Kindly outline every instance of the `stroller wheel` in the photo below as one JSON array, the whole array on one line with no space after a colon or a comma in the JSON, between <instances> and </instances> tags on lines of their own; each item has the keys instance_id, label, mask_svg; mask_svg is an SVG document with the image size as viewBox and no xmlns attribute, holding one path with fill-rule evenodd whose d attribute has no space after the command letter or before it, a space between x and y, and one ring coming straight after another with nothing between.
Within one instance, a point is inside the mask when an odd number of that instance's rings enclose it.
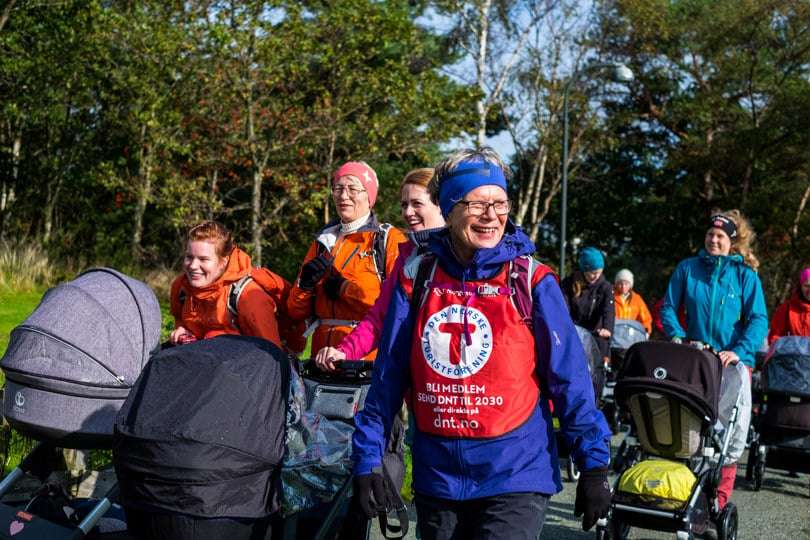
<instances>
[{"instance_id":1,"label":"stroller wheel","mask_svg":"<svg viewBox=\"0 0 810 540\"><path fill-rule=\"evenodd\" d=\"M736 540L737 536L738 522L738 512L735 503L728 503L721 512L718 524L718 540Z\"/></svg>"},{"instance_id":2,"label":"stroller wheel","mask_svg":"<svg viewBox=\"0 0 810 540\"><path fill-rule=\"evenodd\" d=\"M758 491L761 489L764 477L765 471L765 464L758 461L754 467L754 491Z\"/></svg>"},{"instance_id":3,"label":"stroller wheel","mask_svg":"<svg viewBox=\"0 0 810 540\"><path fill-rule=\"evenodd\" d=\"M578 480L580 475L575 463L569 459L567 465L567 474L569 481L573 482Z\"/></svg>"},{"instance_id":4,"label":"stroller wheel","mask_svg":"<svg viewBox=\"0 0 810 540\"><path fill-rule=\"evenodd\" d=\"M627 540L630 530L630 526L620 520L616 519L611 519L610 524L610 536L611 540Z\"/></svg>"},{"instance_id":5,"label":"stroller wheel","mask_svg":"<svg viewBox=\"0 0 810 540\"><path fill-rule=\"evenodd\" d=\"M754 470L757 458L757 447L756 443L751 445L746 466L746 470L745 479L748 481L752 481L754 474Z\"/></svg>"}]
</instances>

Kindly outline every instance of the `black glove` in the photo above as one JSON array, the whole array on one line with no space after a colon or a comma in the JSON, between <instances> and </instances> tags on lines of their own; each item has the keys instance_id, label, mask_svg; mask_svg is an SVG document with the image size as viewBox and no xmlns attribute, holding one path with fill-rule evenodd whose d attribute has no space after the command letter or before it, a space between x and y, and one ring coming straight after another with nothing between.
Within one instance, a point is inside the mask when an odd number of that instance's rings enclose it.
<instances>
[{"instance_id":1,"label":"black glove","mask_svg":"<svg viewBox=\"0 0 810 540\"><path fill-rule=\"evenodd\" d=\"M324 281L323 286L324 293L327 297L333 300L339 299L342 286L346 279L340 274L329 275Z\"/></svg>"},{"instance_id":2,"label":"black glove","mask_svg":"<svg viewBox=\"0 0 810 540\"><path fill-rule=\"evenodd\" d=\"M303 266L300 273L299 282L299 287L304 290L312 290L325 274L331 266L331 261L323 255L321 255L312 259L305 264Z\"/></svg>"},{"instance_id":3,"label":"black glove","mask_svg":"<svg viewBox=\"0 0 810 540\"><path fill-rule=\"evenodd\" d=\"M576 490L574 513L576 517L583 516L582 527L584 531L590 530L599 519L606 516L611 500L611 491L607 476L607 466L585 471L581 471Z\"/></svg>"},{"instance_id":4,"label":"black glove","mask_svg":"<svg viewBox=\"0 0 810 540\"><path fill-rule=\"evenodd\" d=\"M377 472L358 476L353 479L353 496L363 515L368 519L372 519L378 516L379 512L384 512L385 493L383 476Z\"/></svg>"}]
</instances>

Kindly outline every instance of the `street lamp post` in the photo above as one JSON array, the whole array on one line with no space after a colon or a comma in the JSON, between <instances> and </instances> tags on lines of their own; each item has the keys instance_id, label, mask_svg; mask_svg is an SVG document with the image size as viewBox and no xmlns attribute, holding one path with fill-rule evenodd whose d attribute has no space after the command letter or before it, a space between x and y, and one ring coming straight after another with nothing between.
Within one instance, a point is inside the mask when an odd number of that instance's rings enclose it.
<instances>
[{"instance_id":1,"label":"street lamp post","mask_svg":"<svg viewBox=\"0 0 810 540\"><path fill-rule=\"evenodd\" d=\"M563 276L565 269L566 232L567 216L567 187L568 159L568 102L571 87L578 77L585 73L598 69L613 68L612 80L618 82L631 82L634 77L633 71L623 63L595 63L586 66L582 69L573 73L566 84L564 92L563 115L563 136L562 169L561 208L560 249L560 258L559 275Z\"/></svg>"}]
</instances>

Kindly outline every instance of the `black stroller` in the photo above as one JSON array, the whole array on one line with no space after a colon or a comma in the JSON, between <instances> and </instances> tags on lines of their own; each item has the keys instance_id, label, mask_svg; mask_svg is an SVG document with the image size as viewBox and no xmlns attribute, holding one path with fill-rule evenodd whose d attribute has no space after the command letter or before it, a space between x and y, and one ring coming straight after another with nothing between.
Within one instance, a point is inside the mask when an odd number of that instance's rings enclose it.
<instances>
[{"instance_id":1,"label":"black stroller","mask_svg":"<svg viewBox=\"0 0 810 540\"><path fill-rule=\"evenodd\" d=\"M606 520L601 520L597 527L598 538L626 539L630 526L676 533L677 538L688 539L703 533L712 521L716 524L720 539L736 538L737 512L734 503L727 503L723 509L717 508L717 488L722 467L737 415L738 401L726 412L728 420L719 428L717 419L726 418L719 411L722 365L715 353L701 344L685 345L661 341L649 341L633 345L627 352L625 366L614 390L619 407L629 412L638 431L638 439L645 454L649 457L619 474L614 485L610 511ZM732 368L727 376L733 377L740 372Z\"/></svg>"},{"instance_id":2,"label":"black stroller","mask_svg":"<svg viewBox=\"0 0 810 540\"><path fill-rule=\"evenodd\" d=\"M361 403L365 382L354 385L346 379L342 385L311 387L309 401L322 411L308 410L303 380L296 375L297 362L267 340L245 336L225 335L163 350L147 364L115 421L113 456L130 533L137 539L195 540L205 538L258 540L267 538L302 539L332 538L339 532L351 494L350 438L354 428L348 421Z\"/></svg>"},{"instance_id":3,"label":"black stroller","mask_svg":"<svg viewBox=\"0 0 810 540\"><path fill-rule=\"evenodd\" d=\"M0 484L0 495L5 495L26 476L36 476L42 483L37 495L23 507L15 504L0 504L0 538L29 539L83 538L92 532L104 538L125 537L120 528L115 536L102 534L99 527L108 512L114 513L119 489L115 486L101 498L83 501L86 511L71 509L74 503L55 480L47 481L56 466L59 449L112 449L114 419L142 369L159 345L161 326L161 313L155 293L145 284L109 268L97 268L85 272L72 281L49 290L31 315L12 331L9 346L0 364L6 376L4 414L12 429L40 442ZM56 513L51 511L57 501Z\"/></svg>"},{"instance_id":4,"label":"black stroller","mask_svg":"<svg viewBox=\"0 0 810 540\"><path fill-rule=\"evenodd\" d=\"M766 468L799 472L810 472L810 337L786 336L775 341L771 346L762 369L762 400L752 420L753 432L745 478L754 480L754 490L761 490Z\"/></svg>"},{"instance_id":5,"label":"black stroller","mask_svg":"<svg viewBox=\"0 0 810 540\"><path fill-rule=\"evenodd\" d=\"M593 335L586 329L578 325L574 325L585 353L589 370L594 388L596 405L599 405L604 385L604 375L605 371L604 360ZM569 481L574 482L578 480L579 476L579 472L574 462L570 458L570 453L561 432L558 419L553 417L555 436L558 452L558 456L560 463L565 465L566 476Z\"/></svg>"}]
</instances>

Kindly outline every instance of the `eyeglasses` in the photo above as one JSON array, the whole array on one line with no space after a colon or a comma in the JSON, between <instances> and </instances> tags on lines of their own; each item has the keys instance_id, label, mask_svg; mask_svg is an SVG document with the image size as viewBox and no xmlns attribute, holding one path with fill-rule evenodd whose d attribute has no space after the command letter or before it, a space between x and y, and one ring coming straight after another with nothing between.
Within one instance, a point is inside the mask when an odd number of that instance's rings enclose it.
<instances>
[{"instance_id":1,"label":"eyeglasses","mask_svg":"<svg viewBox=\"0 0 810 540\"><path fill-rule=\"evenodd\" d=\"M354 199L361 193L367 191L352 186L334 185L331 190L332 195L337 197L341 196L345 191L350 198Z\"/></svg>"},{"instance_id":2,"label":"eyeglasses","mask_svg":"<svg viewBox=\"0 0 810 540\"><path fill-rule=\"evenodd\" d=\"M505 215L509 213L512 207L512 201L508 200L492 202L490 203L483 201L462 201L464 200L458 202L458 204L462 204L466 206L468 213L473 216L480 216L488 212L489 208L492 207L497 215Z\"/></svg>"}]
</instances>

